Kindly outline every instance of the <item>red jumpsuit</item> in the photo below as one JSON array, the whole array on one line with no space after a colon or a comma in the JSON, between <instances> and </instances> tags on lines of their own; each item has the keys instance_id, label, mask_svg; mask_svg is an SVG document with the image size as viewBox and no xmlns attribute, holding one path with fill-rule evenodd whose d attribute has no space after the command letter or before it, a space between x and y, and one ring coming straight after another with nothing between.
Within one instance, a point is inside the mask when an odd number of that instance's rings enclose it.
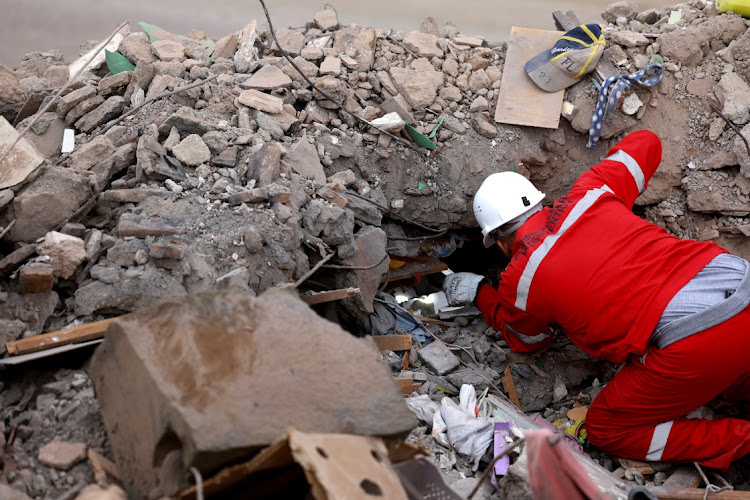
<instances>
[{"instance_id":1,"label":"red jumpsuit","mask_svg":"<svg viewBox=\"0 0 750 500\"><path fill-rule=\"evenodd\" d=\"M591 443L616 456L639 460L692 461L723 470L734 460L750 453L750 421L731 418L715 421L684 418L687 414L723 393L750 401L750 307L723 323L658 349L647 342L671 298L723 249L713 243L679 239L632 213L633 202L646 188L661 159L661 144L657 136L647 130L631 133L609 151L607 158L581 176L567 195L531 217L517 231L510 263L502 274L499 287L481 286L475 301L489 325L501 332L512 351L531 352L546 348L552 340L549 325L558 325L575 344L592 356L625 365L595 399L587 415L586 428Z\"/></svg>"}]
</instances>

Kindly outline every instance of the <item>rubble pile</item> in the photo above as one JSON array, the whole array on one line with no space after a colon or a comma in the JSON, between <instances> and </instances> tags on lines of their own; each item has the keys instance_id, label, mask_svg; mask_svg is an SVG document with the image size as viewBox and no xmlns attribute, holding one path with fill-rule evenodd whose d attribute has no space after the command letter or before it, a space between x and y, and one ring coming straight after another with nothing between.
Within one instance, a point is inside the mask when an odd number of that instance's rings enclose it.
<instances>
[{"instance_id":1,"label":"rubble pile","mask_svg":"<svg viewBox=\"0 0 750 500\"><path fill-rule=\"evenodd\" d=\"M12 69L0 66L0 156L31 125L0 168L0 354L8 342L141 310L159 303L208 292L233 290L262 300L267 290L294 283L302 294L351 287L351 295L316 309L359 337L377 330L374 319L392 270L388 258L416 256L425 243L473 239L476 232L471 197L487 174L512 169L529 177L551 200L560 196L626 132L645 128L661 136L664 150L662 165L637 203L637 212L679 237L714 241L744 258L750 258L750 148L738 132L750 141L750 21L732 13L718 13L713 1L699 0L641 13L633 2L612 3L603 14L607 46L602 57L627 74L658 61L667 70L657 87L632 90L611 122L605 122L598 147L585 148L598 90L588 78L565 90L566 119L554 130L498 124L494 119L508 45L462 34L450 22L441 28L429 17L416 32L394 32L343 24L333 10L322 10L302 29L271 28L259 20L216 41L195 30L184 37L141 22L142 31L120 30L102 52L98 41L84 44L80 59L69 64L55 51L28 54ZM423 325L427 341L404 351L380 351L394 375L435 400L458 395L464 385L505 393L513 381L523 411L566 427L570 409L589 404L617 367L590 358L562 338L538 357L515 355L479 316L463 316ZM95 482L91 464L126 456L113 451L87 371L79 363L52 370L8 370L0 383L0 437L3 478L21 498L53 498ZM408 438L427 447L450 484L466 495L481 474L457 450L434 442L431 421L421 421ZM615 458L586 450L605 470L620 471L624 481L645 480ZM117 400L96 376L97 395L107 398L101 409L117 418L122 404L148 412L127 399ZM122 343L134 362L170 362L167 343L152 353ZM143 472L148 487L158 485L163 454ZM177 408L167 381L153 404ZM121 391L131 398L149 384L130 379ZM149 436L155 446L168 426L189 424L190 420L159 421L161 435ZM658 485L667 479L666 470L652 469L646 480ZM406 124L433 146L412 142ZM280 430L262 425L264 444ZM107 362L99 351L93 372L102 372ZM520 493L510 480L505 486L509 499ZM372 428L353 423L343 433ZM380 333L405 333L396 325ZM211 370L196 384L211 383ZM302 365L313 362L288 353ZM96 52L95 60L75 75ZM54 101L55 91L69 87Z\"/></svg>"}]
</instances>

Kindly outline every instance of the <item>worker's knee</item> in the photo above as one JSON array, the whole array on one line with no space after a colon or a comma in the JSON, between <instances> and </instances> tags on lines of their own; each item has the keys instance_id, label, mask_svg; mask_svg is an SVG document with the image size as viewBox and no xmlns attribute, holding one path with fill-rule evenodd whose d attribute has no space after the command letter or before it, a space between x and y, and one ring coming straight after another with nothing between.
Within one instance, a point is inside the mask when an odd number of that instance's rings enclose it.
<instances>
[{"instance_id":1,"label":"worker's knee","mask_svg":"<svg viewBox=\"0 0 750 500\"><path fill-rule=\"evenodd\" d=\"M636 436L643 431L634 428L625 421L618 419L616 412L597 404L596 399L587 412L585 423L588 441L601 450L613 455L625 458L637 458L641 450L636 446L639 441Z\"/></svg>"}]
</instances>

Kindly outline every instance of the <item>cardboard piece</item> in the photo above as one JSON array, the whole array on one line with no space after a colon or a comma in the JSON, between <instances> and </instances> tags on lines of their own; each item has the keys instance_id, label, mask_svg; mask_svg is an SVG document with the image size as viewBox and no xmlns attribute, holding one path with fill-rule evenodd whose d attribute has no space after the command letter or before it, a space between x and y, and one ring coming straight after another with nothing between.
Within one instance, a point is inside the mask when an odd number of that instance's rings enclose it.
<instances>
[{"instance_id":1,"label":"cardboard piece","mask_svg":"<svg viewBox=\"0 0 750 500\"><path fill-rule=\"evenodd\" d=\"M500 123L557 129L560 119L564 90L551 93L543 91L526 74L524 66L527 61L544 50L550 48L564 32L512 27L495 115L495 122Z\"/></svg>"},{"instance_id":2,"label":"cardboard piece","mask_svg":"<svg viewBox=\"0 0 750 500\"><path fill-rule=\"evenodd\" d=\"M383 441L377 438L353 435L304 433L290 428L284 436L263 450L250 461L223 470L203 484L204 497L209 498L219 493L230 499L233 493L245 498L303 498L307 490L317 500L375 497L399 500L406 500L407 496L389 459L389 453ZM191 500L197 497L195 487L191 487L177 496L181 500Z\"/></svg>"}]
</instances>

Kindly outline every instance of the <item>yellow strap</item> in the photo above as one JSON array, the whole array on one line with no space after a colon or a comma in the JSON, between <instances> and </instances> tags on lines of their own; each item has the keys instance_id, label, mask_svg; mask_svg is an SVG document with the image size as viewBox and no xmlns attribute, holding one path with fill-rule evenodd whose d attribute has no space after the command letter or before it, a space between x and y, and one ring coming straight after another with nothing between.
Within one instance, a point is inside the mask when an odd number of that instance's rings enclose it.
<instances>
[{"instance_id":1,"label":"yellow strap","mask_svg":"<svg viewBox=\"0 0 750 500\"><path fill-rule=\"evenodd\" d=\"M579 73L574 76L575 80L579 78L584 74L585 74L591 62L598 51L600 45L604 46L606 44L604 40L603 36L601 36L596 45L592 49L585 63Z\"/></svg>"},{"instance_id":2,"label":"yellow strap","mask_svg":"<svg viewBox=\"0 0 750 500\"><path fill-rule=\"evenodd\" d=\"M568 36L563 36L560 38L582 44L585 48L592 48L592 49L585 63L579 73L574 76L575 80L579 78L585 73L598 50L600 45L602 46L606 46L606 42L603 35L601 35L597 38L589 28L585 25L578 26L583 29L586 34L588 34L592 41L591 43L587 43L582 40ZM553 62L567 54L567 51L559 54L550 59L550 62Z\"/></svg>"}]
</instances>

